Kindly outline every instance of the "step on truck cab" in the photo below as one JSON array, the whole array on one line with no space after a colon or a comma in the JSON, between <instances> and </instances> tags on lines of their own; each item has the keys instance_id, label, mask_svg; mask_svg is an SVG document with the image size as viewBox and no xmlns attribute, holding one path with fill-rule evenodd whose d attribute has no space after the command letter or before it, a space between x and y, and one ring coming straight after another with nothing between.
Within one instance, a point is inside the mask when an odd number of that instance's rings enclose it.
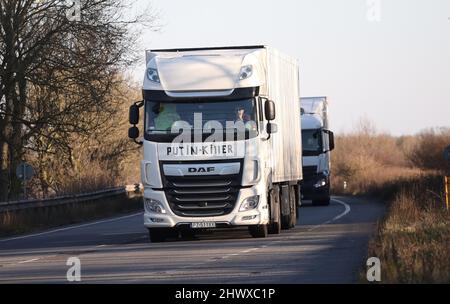
<instances>
[{"instance_id":1,"label":"step on truck cab","mask_svg":"<svg viewBox=\"0 0 450 304\"><path fill-rule=\"evenodd\" d=\"M302 164L299 156L302 152L299 95L299 69L297 60L266 46L235 47L153 50L146 53L146 72L143 84L143 100L130 106L130 124L129 137L144 147L144 158L141 164L141 175L144 188L144 225L148 228L151 241L155 242L162 241L169 236L184 234L191 235L200 230L247 226L252 237L265 237L269 233L280 234L280 230L295 227L300 199L300 185L302 178ZM143 123L139 126L140 107L144 116ZM140 127L143 131L143 141L138 140Z\"/></svg>"},{"instance_id":2,"label":"step on truck cab","mask_svg":"<svg viewBox=\"0 0 450 304\"><path fill-rule=\"evenodd\" d=\"M328 104L327 97L305 97L300 100L301 108L302 142L303 156L303 170L302 197L305 200L312 200L313 205L330 205L330 187L331 169L330 160L331 152L334 148L334 136L333 132L329 130L328 111Z\"/></svg>"}]
</instances>

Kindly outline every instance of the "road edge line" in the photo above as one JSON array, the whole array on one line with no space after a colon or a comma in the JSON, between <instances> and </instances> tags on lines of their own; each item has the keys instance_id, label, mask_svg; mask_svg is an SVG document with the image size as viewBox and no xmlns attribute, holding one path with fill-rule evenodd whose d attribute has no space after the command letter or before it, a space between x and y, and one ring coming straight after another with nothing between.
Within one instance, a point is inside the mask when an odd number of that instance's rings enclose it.
<instances>
[{"instance_id":1,"label":"road edge line","mask_svg":"<svg viewBox=\"0 0 450 304\"><path fill-rule=\"evenodd\" d=\"M327 225L340 219L345 216L349 213L351 212L351 206L346 203L340 200L335 198L331 198L331 200L336 202L339 204L343 205L345 209L344 212L343 212L336 216L332 219L317 225L307 230L308 231L312 231L325 225Z\"/></svg>"},{"instance_id":2,"label":"road edge line","mask_svg":"<svg viewBox=\"0 0 450 304\"><path fill-rule=\"evenodd\" d=\"M97 221L89 223L76 225L62 228L60 228L48 231L21 236L3 239L0 239L0 243L11 241L13 241L23 239L40 236L54 233L64 231L80 228L92 226L105 223L112 222L129 218L137 216L142 214L144 212L138 212L140 213L136 213L129 215Z\"/></svg>"}]
</instances>

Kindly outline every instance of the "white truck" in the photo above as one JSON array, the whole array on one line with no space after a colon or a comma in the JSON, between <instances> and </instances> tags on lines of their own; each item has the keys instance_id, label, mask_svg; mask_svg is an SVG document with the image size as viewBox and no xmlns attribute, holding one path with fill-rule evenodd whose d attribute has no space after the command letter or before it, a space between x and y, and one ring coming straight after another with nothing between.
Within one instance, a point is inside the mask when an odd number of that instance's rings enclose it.
<instances>
[{"instance_id":1,"label":"white truck","mask_svg":"<svg viewBox=\"0 0 450 304\"><path fill-rule=\"evenodd\" d=\"M266 237L268 233L279 234L280 230L294 227L296 223L302 177L300 107L299 102L299 70L297 60L266 46L229 47L153 50L146 53L146 73L143 85L143 99L130 107L130 123L134 126L129 129L129 137L144 147L144 158L141 164L141 175L144 188L144 225L148 228L151 242L161 242L171 235L191 235L199 230L246 226L253 237ZM139 110L144 107L143 141L139 141Z\"/></svg>"},{"instance_id":2,"label":"white truck","mask_svg":"<svg viewBox=\"0 0 450 304\"><path fill-rule=\"evenodd\" d=\"M307 200L312 200L313 205L330 205L330 178L331 174L330 157L331 152L334 148L334 133L329 130L328 111L328 104L327 97L305 97L300 100L301 108L302 142L303 156L303 170L302 199Z\"/></svg>"}]
</instances>

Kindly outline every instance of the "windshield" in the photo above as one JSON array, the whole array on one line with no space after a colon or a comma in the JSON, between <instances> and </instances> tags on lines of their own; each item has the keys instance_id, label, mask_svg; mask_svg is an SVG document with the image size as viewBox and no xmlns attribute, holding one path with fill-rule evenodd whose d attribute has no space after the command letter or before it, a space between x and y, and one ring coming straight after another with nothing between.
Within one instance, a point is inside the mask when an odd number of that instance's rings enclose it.
<instances>
[{"instance_id":1,"label":"windshield","mask_svg":"<svg viewBox=\"0 0 450 304\"><path fill-rule=\"evenodd\" d=\"M257 129L255 100L254 98L232 101L191 101L169 102L146 101L146 117L145 126L146 134L150 135L178 134L187 129L205 134L222 131L227 132L237 130L237 126L242 126L246 133L256 133Z\"/></svg>"},{"instance_id":2,"label":"windshield","mask_svg":"<svg viewBox=\"0 0 450 304\"><path fill-rule=\"evenodd\" d=\"M322 132L319 128L318 130L302 130L302 143L303 155L306 156L312 156L317 155L323 152L322 145L322 135L321 137Z\"/></svg>"}]
</instances>

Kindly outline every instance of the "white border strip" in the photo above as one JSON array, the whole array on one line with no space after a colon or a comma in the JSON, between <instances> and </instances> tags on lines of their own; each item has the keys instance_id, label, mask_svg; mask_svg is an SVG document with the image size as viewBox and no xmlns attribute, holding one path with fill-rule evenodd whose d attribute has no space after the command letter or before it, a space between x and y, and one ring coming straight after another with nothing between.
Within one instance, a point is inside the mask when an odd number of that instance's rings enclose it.
<instances>
[{"instance_id":1,"label":"white border strip","mask_svg":"<svg viewBox=\"0 0 450 304\"><path fill-rule=\"evenodd\" d=\"M103 220L98 221L85 224L78 225L61 228L44 232L40 233L33 234L5 239L0 239L0 243L17 240L35 237L54 233L64 231L80 228L92 226L105 223L117 221L125 219L134 217L143 214L143 212L133 214L129 215L111 219Z\"/></svg>"},{"instance_id":2,"label":"white border strip","mask_svg":"<svg viewBox=\"0 0 450 304\"><path fill-rule=\"evenodd\" d=\"M351 212L351 210L350 206L346 203L340 200L336 199L333 198L332 200L343 205L345 207L345 211L339 215L335 217L330 221L332 222L338 220L346 215Z\"/></svg>"},{"instance_id":3,"label":"white border strip","mask_svg":"<svg viewBox=\"0 0 450 304\"><path fill-rule=\"evenodd\" d=\"M350 206L346 203L340 200L333 198L331 200L336 202L344 206L345 208L344 212L336 216L332 219L320 224L313 227L307 230L308 231L312 231L324 225L326 225L336 221L347 215L347 214L351 212L351 210Z\"/></svg>"}]
</instances>

